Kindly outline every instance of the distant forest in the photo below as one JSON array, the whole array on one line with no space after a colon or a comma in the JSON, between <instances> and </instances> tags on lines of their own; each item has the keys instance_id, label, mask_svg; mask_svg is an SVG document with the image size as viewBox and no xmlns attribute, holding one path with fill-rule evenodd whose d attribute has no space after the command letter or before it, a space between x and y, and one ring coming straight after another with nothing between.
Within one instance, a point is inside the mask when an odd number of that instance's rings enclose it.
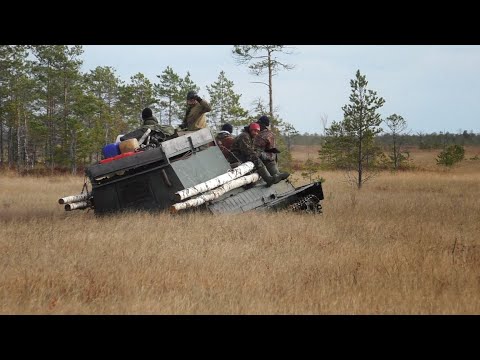
<instances>
[{"instance_id":1,"label":"distant forest","mask_svg":"<svg viewBox=\"0 0 480 360\"><path fill-rule=\"evenodd\" d=\"M480 145L480 133L472 133L474 132L465 130L458 133L453 133L445 132L426 134L428 133L406 134L398 136L399 143L403 146L413 146L422 149L442 149L446 146L451 145ZM322 145L324 137L317 133L312 134L308 133L291 136L290 141L291 145ZM389 146L392 142L392 136L388 133L384 133L374 137L379 145Z\"/></svg>"},{"instance_id":2,"label":"distant forest","mask_svg":"<svg viewBox=\"0 0 480 360\"><path fill-rule=\"evenodd\" d=\"M81 71L83 47L79 45L0 45L0 167L26 171L39 167L49 169L69 169L74 175L79 168L100 160L102 147L113 142L119 134L124 134L141 126L141 110L150 106L161 124L176 126L182 121L186 111L186 95L189 90L200 91L200 87L193 82L189 71L181 77L171 66L158 70L157 81L152 82L140 72L132 74L128 82L122 81L116 73L115 69L109 66L100 66L86 72ZM215 130L227 121L239 126L255 119L263 109L257 106L250 113L239 105L240 94L233 92L233 82L227 79L224 72L220 71L218 78L200 92L208 98L213 109L208 115L208 125Z\"/></svg>"}]
</instances>

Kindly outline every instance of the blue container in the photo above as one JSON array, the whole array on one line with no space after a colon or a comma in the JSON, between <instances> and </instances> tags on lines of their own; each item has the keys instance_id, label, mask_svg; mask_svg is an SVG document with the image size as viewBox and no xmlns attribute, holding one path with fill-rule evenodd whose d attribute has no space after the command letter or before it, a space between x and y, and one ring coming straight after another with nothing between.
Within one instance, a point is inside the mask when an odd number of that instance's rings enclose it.
<instances>
[{"instance_id":1,"label":"blue container","mask_svg":"<svg viewBox=\"0 0 480 360\"><path fill-rule=\"evenodd\" d=\"M113 144L109 144L103 147L102 152L103 155L105 159L110 158L116 156L120 154L119 143L111 143Z\"/></svg>"}]
</instances>

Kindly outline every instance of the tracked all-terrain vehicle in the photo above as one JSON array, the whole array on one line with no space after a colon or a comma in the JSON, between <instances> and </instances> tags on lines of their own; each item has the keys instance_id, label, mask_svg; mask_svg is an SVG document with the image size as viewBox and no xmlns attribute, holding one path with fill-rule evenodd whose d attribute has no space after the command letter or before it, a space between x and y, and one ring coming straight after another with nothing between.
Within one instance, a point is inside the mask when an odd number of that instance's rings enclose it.
<instances>
[{"instance_id":1,"label":"tracked all-terrain vehicle","mask_svg":"<svg viewBox=\"0 0 480 360\"><path fill-rule=\"evenodd\" d=\"M296 188L286 179L268 187L255 170L252 162L244 163L233 169L220 150L210 129L206 128L193 132L182 132L177 136L161 142L157 147L131 153L127 156L116 156L110 161L105 161L92 165L85 170L85 180L81 194L59 198L59 204L64 204L66 211L81 209L93 209L96 215L129 210L168 210L173 213L197 210L207 211L215 214L284 209L314 213L321 213L321 201L324 197L321 183L317 182Z\"/></svg>"}]
</instances>

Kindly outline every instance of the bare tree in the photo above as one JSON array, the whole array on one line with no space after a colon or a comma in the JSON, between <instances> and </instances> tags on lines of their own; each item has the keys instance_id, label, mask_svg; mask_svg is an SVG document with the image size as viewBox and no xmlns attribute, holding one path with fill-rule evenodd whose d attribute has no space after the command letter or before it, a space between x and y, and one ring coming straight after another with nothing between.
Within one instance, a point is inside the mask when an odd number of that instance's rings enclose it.
<instances>
[{"instance_id":1,"label":"bare tree","mask_svg":"<svg viewBox=\"0 0 480 360\"><path fill-rule=\"evenodd\" d=\"M269 116L273 119L274 110L273 103L273 91L272 78L277 74L279 70L290 70L294 68L294 65L284 63L279 60L276 55L278 53L288 54L289 55L293 53L293 48L282 45L235 45L232 53L238 64L247 65L253 75L260 76L266 71L268 75L268 83L259 81L254 83L258 83L266 85L269 91Z\"/></svg>"}]
</instances>

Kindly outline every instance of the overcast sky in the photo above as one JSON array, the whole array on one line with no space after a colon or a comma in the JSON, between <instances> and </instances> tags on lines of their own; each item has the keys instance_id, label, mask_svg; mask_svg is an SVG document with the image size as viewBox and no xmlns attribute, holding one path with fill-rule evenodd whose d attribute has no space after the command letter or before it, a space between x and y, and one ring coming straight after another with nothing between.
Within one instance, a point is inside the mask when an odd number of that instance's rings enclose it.
<instances>
[{"instance_id":1,"label":"overcast sky","mask_svg":"<svg viewBox=\"0 0 480 360\"><path fill-rule=\"evenodd\" d=\"M476 45L388 45L376 46L354 45L303 45L294 47L294 54L280 57L285 62L296 66L293 70L280 72L273 80L273 101L282 119L291 123L302 133L322 133L321 116L327 115L329 123L333 120L342 120L343 114L341 107L348 103L351 90L350 83L358 69L367 78L369 88L385 99L385 103L380 112L383 118L395 113L404 117L412 133L469 130L480 134L480 46ZM234 81L234 91L241 95L240 102L243 107L250 110L255 99L261 96L268 104L268 89L266 85L251 83L255 81L267 81L267 77L259 78L249 74L247 67L236 64L231 54L232 46L213 45L84 45L83 72L99 66L112 66L122 80L129 82L130 77L140 72L157 84L159 75L169 66L183 78L189 70L192 79L200 88L199 95L208 99L207 86L217 81L220 71L224 71L228 79Z\"/></svg>"}]
</instances>

